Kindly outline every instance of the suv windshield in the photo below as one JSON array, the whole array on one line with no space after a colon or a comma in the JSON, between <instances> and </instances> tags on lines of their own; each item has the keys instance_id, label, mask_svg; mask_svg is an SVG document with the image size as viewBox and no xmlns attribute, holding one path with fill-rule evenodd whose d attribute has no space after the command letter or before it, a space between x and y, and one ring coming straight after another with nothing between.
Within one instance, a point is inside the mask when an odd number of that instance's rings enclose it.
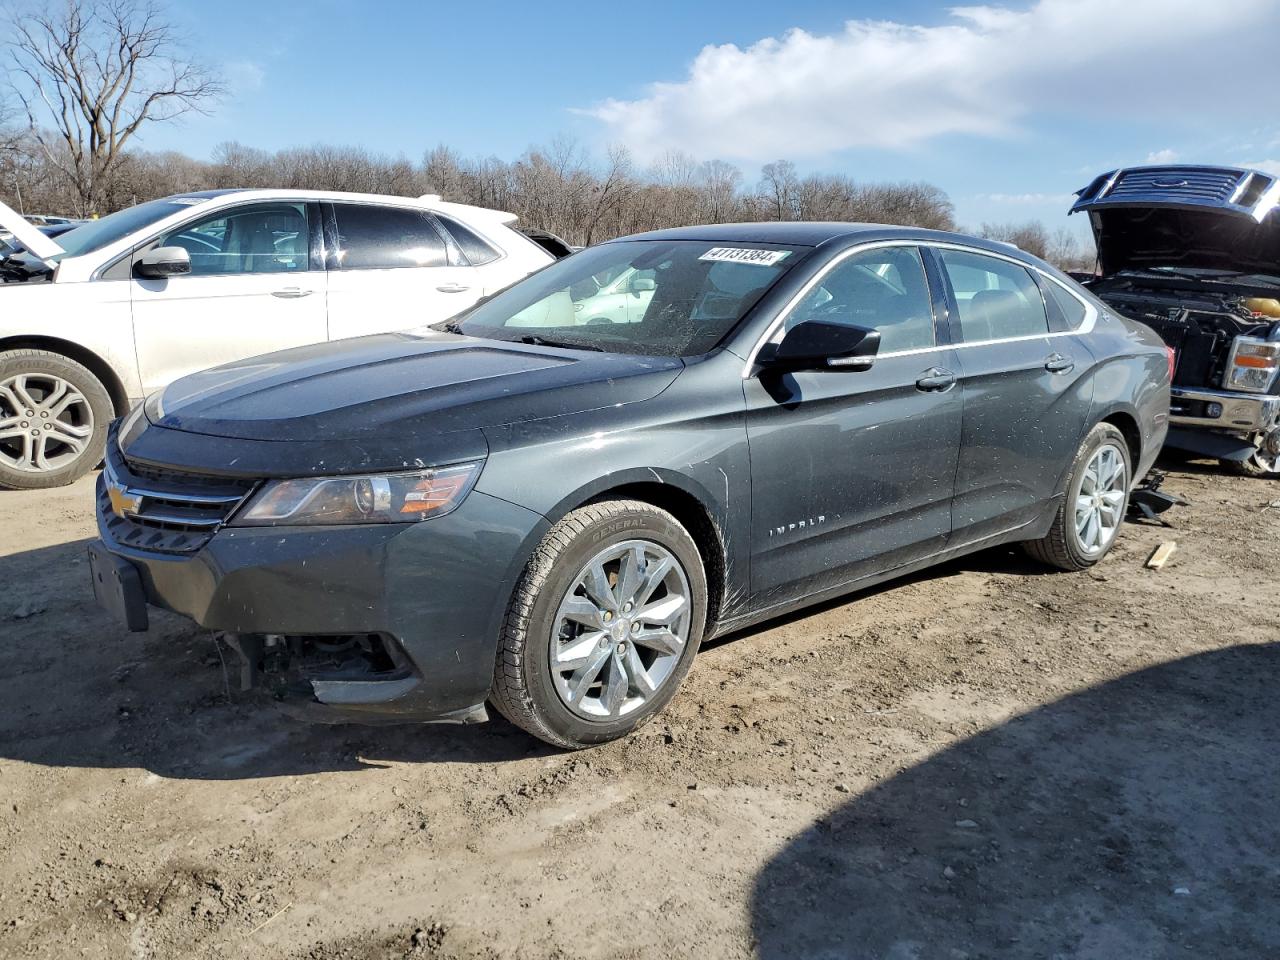
<instances>
[{"instance_id":1,"label":"suv windshield","mask_svg":"<svg viewBox=\"0 0 1280 960\"><path fill-rule=\"evenodd\" d=\"M203 202L209 198L197 196L178 196L146 202L114 213L95 221L89 221L57 237L57 242L65 252L57 255L52 260L85 255L107 246L182 210Z\"/></svg>"},{"instance_id":2,"label":"suv windshield","mask_svg":"<svg viewBox=\"0 0 1280 960\"><path fill-rule=\"evenodd\" d=\"M715 347L808 248L770 244L642 240L605 243L561 260L438 328L478 337L635 354L687 357L705 353Z\"/></svg>"}]
</instances>

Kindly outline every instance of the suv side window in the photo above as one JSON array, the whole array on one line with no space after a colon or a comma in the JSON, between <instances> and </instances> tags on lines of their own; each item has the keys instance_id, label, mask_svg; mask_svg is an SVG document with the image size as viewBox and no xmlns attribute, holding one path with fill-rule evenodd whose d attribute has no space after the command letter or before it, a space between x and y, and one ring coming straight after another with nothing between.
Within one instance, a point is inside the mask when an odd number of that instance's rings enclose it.
<instances>
[{"instance_id":1,"label":"suv side window","mask_svg":"<svg viewBox=\"0 0 1280 960\"><path fill-rule=\"evenodd\" d=\"M332 206L335 212L339 251L337 255L340 270L446 266L448 262L445 241L432 222L431 214L425 210L369 204L336 203Z\"/></svg>"},{"instance_id":2,"label":"suv side window","mask_svg":"<svg viewBox=\"0 0 1280 960\"><path fill-rule=\"evenodd\" d=\"M469 228L457 221L437 213L435 216L438 221L452 237L470 265L477 266L489 263L500 258L500 252Z\"/></svg>"},{"instance_id":3,"label":"suv side window","mask_svg":"<svg viewBox=\"0 0 1280 960\"><path fill-rule=\"evenodd\" d=\"M831 269L792 311L784 322L785 329L809 319L847 323L877 330L881 335L880 353L932 347L936 343L932 305L920 252L913 246L881 247L852 255Z\"/></svg>"},{"instance_id":4,"label":"suv side window","mask_svg":"<svg viewBox=\"0 0 1280 960\"><path fill-rule=\"evenodd\" d=\"M1025 268L1012 262L979 254L939 248L938 253L956 298L962 341L969 343L1048 334L1049 330L1045 305L1036 281Z\"/></svg>"},{"instance_id":5,"label":"suv side window","mask_svg":"<svg viewBox=\"0 0 1280 960\"><path fill-rule=\"evenodd\" d=\"M309 223L306 203L273 202L233 208L176 228L159 239L157 246L179 246L187 250L191 260L191 276L255 273L303 272L309 269Z\"/></svg>"}]
</instances>

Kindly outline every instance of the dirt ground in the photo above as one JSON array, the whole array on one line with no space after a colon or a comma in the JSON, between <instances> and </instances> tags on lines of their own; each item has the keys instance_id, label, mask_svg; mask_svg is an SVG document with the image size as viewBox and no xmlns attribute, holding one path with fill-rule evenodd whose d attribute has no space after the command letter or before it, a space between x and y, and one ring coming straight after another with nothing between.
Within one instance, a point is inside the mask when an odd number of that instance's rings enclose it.
<instances>
[{"instance_id":1,"label":"dirt ground","mask_svg":"<svg viewBox=\"0 0 1280 960\"><path fill-rule=\"evenodd\" d=\"M1108 560L1084 575L1047 574L1010 550L995 551L710 645L668 712L627 741L575 755L550 751L500 720L480 727L361 728L305 726L229 691L215 642L177 617L158 617L149 635L126 635L92 606L83 547L93 533L90 478L62 491L0 493L0 956L120 958L845 958L1252 958L1280 955L1280 714L1279 576L1280 483L1230 478L1199 464L1174 464L1166 487L1194 501L1169 516L1176 530L1129 525ZM1166 538L1179 545L1161 572L1143 569L1148 553Z\"/></svg>"}]
</instances>

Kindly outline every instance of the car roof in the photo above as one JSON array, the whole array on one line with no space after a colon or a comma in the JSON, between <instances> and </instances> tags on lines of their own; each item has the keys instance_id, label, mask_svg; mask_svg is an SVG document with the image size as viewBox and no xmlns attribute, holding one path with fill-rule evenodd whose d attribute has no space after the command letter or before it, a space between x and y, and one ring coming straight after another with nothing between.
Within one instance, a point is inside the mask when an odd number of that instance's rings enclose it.
<instances>
[{"instance_id":1,"label":"car roof","mask_svg":"<svg viewBox=\"0 0 1280 960\"><path fill-rule=\"evenodd\" d=\"M883 240L910 240L928 243L952 243L1013 257L1039 267L1045 266L1038 258L1011 244L958 233L923 228L870 223L809 221L708 224L659 230L626 236L610 242L638 240L683 240L725 243L771 243L815 247L830 243L840 246Z\"/></svg>"}]
</instances>

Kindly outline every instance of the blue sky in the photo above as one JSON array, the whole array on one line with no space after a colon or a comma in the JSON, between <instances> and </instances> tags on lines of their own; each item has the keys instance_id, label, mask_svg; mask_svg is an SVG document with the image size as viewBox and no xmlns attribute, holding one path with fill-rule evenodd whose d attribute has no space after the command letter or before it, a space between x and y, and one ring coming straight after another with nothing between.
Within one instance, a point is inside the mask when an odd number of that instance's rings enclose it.
<instances>
[{"instance_id":1,"label":"blue sky","mask_svg":"<svg viewBox=\"0 0 1280 960\"><path fill-rule=\"evenodd\" d=\"M753 183L761 163L784 156L808 170L838 170L866 180L927 179L950 193L962 224L1037 218L1061 226L1071 192L1108 167L1157 159L1258 164L1280 170L1280 116L1272 95L1280 86L1280 2L1261 0L1044 0L958 8L923 2L676 2L649 0L641 6L588 3L276 2L225 0L217 4L179 3L174 10L195 51L227 76L232 93L213 116L149 130L142 146L207 156L217 143L231 139L269 149L324 141L414 157L442 142L466 154L514 158L530 146L566 134L595 149L623 142L642 163L669 149L736 162Z\"/></svg>"}]
</instances>

